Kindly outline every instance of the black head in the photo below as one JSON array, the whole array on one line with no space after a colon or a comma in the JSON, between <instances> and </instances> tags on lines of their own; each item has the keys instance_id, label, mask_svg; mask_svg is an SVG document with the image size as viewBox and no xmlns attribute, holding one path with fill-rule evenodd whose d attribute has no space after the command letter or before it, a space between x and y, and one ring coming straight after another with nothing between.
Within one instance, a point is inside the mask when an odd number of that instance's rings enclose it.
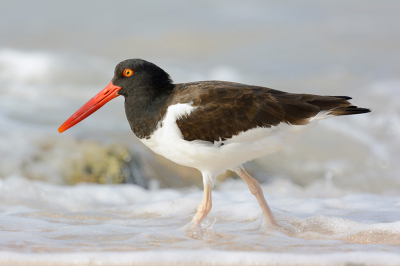
<instances>
[{"instance_id":1,"label":"black head","mask_svg":"<svg viewBox=\"0 0 400 266\"><path fill-rule=\"evenodd\" d=\"M116 66L114 76L111 82L100 92L73 114L70 118L66 120L58 130L61 133L83 120L111 100L122 94L125 98L125 108L127 116L132 128L136 128L139 124L139 131L143 128L148 128L148 121L141 124L135 121L135 117L143 118L143 114L158 111L168 98L174 87L169 76L164 70L149 62L139 59L130 59L121 62Z\"/></svg>"},{"instance_id":2,"label":"black head","mask_svg":"<svg viewBox=\"0 0 400 266\"><path fill-rule=\"evenodd\" d=\"M112 82L113 84L122 88L117 93L126 97L133 96L144 93L151 97L155 97L160 94L163 94L170 91L173 87L172 81L169 75L162 69L150 62L140 59L129 59L121 62L116 66Z\"/></svg>"}]
</instances>

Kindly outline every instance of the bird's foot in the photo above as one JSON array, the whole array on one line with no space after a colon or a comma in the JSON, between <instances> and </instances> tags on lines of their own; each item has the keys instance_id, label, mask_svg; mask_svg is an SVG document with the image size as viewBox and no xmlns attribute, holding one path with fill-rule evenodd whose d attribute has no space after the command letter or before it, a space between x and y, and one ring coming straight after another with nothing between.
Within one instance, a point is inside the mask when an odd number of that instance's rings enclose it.
<instances>
[{"instance_id":1,"label":"bird's foot","mask_svg":"<svg viewBox=\"0 0 400 266\"><path fill-rule=\"evenodd\" d=\"M214 218L213 222L212 220L208 218L204 218L199 224L195 218L193 218L193 220L188 224L181 229L186 233L187 236L191 238L197 239L214 238L212 237L216 234L215 233L213 229L213 225L217 222L217 218Z\"/></svg>"},{"instance_id":2,"label":"bird's foot","mask_svg":"<svg viewBox=\"0 0 400 266\"><path fill-rule=\"evenodd\" d=\"M289 218L285 215L278 214L275 218L274 216L274 222L276 223L271 223L271 222L267 217L263 216L262 219L262 223L261 227L263 231L265 231L264 230L269 232L273 231L282 233L289 236L294 237L299 233L299 230L288 220Z\"/></svg>"}]
</instances>

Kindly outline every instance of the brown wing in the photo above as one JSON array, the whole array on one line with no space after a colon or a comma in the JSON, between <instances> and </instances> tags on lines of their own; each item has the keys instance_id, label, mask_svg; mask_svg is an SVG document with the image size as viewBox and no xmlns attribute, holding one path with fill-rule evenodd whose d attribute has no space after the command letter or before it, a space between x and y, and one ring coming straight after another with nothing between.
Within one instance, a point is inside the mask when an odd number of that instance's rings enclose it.
<instances>
[{"instance_id":1,"label":"brown wing","mask_svg":"<svg viewBox=\"0 0 400 266\"><path fill-rule=\"evenodd\" d=\"M189 115L178 120L177 124L185 140L189 141L198 140L208 141L212 142L227 139L244 131L257 127L264 127L268 128L277 125L281 122L296 125L303 125L309 123L309 119L315 116L322 110L332 110L330 114L337 115L343 115L369 112L368 109L360 108L351 105L349 101L350 97L342 96L322 96L306 94L296 94L288 93L263 87L245 85L236 83L216 81L208 81L195 83L177 84L174 100L177 103L192 102L192 106L199 106Z\"/></svg>"}]
</instances>

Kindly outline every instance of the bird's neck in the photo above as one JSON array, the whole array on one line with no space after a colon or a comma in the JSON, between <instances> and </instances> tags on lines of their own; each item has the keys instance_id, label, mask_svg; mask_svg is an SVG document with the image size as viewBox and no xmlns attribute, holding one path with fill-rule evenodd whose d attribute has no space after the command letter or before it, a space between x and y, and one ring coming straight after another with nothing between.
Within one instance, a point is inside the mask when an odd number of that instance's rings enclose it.
<instances>
[{"instance_id":1,"label":"bird's neck","mask_svg":"<svg viewBox=\"0 0 400 266\"><path fill-rule=\"evenodd\" d=\"M125 112L131 128L134 134L140 139L148 137L156 130L158 124L163 118L166 112L167 108L167 102L169 98L173 91L173 87L164 90L160 93L159 91L156 96L150 93L148 88L141 90L137 91L134 96L129 96L125 97Z\"/></svg>"}]
</instances>

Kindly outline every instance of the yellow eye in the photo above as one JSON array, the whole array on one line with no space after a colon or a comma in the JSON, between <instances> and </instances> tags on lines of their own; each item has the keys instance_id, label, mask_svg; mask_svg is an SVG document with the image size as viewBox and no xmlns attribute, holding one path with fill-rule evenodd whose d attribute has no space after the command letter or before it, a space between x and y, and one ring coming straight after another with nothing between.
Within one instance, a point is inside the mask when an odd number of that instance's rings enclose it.
<instances>
[{"instance_id":1,"label":"yellow eye","mask_svg":"<svg viewBox=\"0 0 400 266\"><path fill-rule=\"evenodd\" d=\"M133 75L134 71L130 69L126 69L123 71L123 75L126 77L129 77Z\"/></svg>"}]
</instances>

